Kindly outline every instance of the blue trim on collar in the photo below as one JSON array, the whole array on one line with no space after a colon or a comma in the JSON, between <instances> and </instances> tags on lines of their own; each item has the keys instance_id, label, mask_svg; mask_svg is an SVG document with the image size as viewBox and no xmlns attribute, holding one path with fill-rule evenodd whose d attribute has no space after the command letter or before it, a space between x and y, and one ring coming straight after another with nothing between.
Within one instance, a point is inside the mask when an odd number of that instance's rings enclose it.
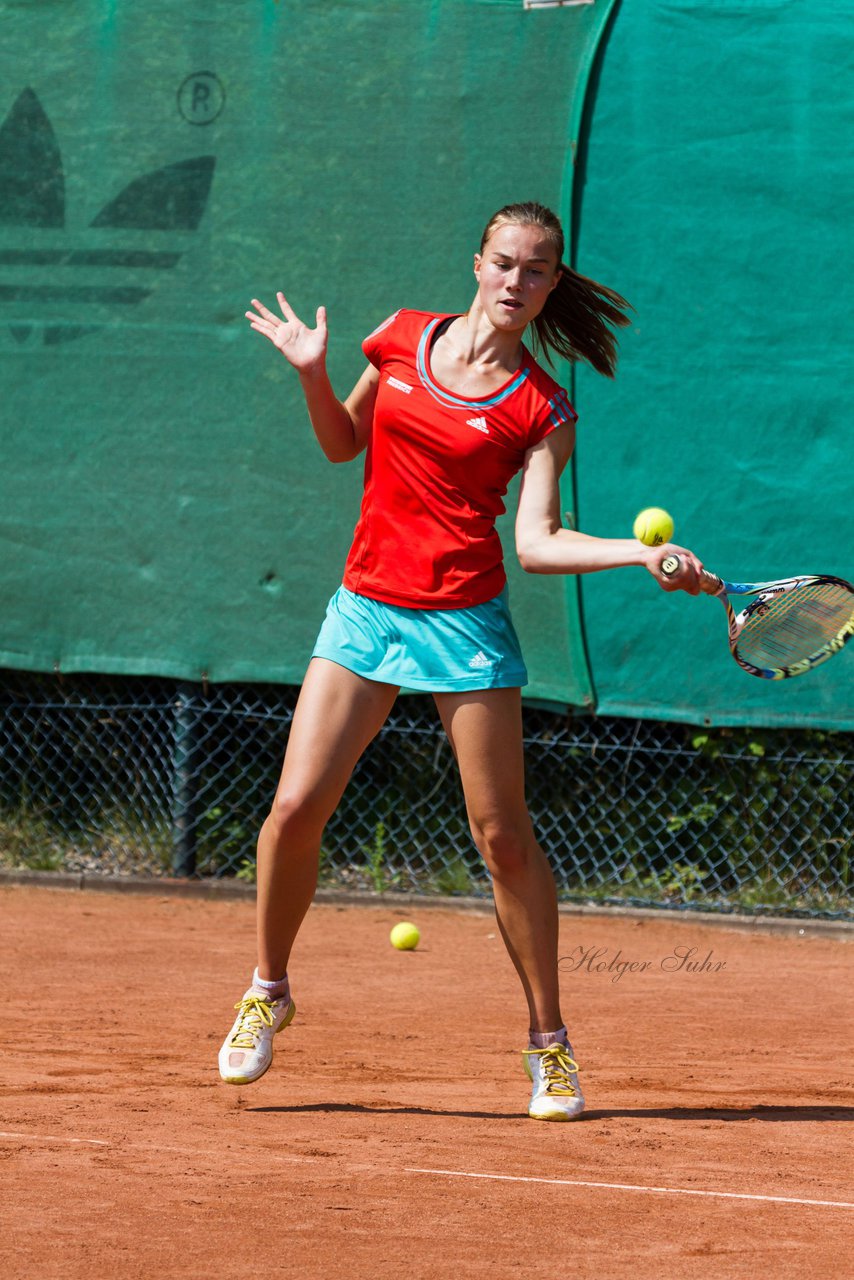
<instances>
[{"instance_id":1,"label":"blue trim on collar","mask_svg":"<svg viewBox=\"0 0 854 1280\"><path fill-rule=\"evenodd\" d=\"M469 400L459 397L441 387L430 375L427 360L430 338L441 317L438 317L428 323L420 340L417 352L416 362L418 375L426 390L440 403L447 407L467 409L488 409L500 404L522 386L528 376L528 369L525 365L508 385L487 399Z\"/></svg>"}]
</instances>

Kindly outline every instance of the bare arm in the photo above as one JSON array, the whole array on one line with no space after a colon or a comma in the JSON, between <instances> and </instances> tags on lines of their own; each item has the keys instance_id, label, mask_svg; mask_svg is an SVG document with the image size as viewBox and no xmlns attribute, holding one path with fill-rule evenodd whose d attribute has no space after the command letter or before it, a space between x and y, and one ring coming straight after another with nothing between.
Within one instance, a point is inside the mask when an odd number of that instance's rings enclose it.
<instances>
[{"instance_id":1,"label":"bare arm","mask_svg":"<svg viewBox=\"0 0 854 1280\"><path fill-rule=\"evenodd\" d=\"M363 451L369 437L379 380L379 371L369 364L348 397L342 403L336 398L325 369L299 375L311 422L324 454L333 463L350 461Z\"/></svg>"},{"instance_id":2,"label":"bare arm","mask_svg":"<svg viewBox=\"0 0 854 1280\"><path fill-rule=\"evenodd\" d=\"M522 568L531 573L578 574L632 565L645 567L666 591L682 589L694 595L699 593L698 575L703 565L689 550L668 543L652 549L633 539L604 539L563 528L561 522L559 479L571 455L574 444L574 426L566 423L526 453L515 526L517 552ZM678 576L670 578L661 573L661 564L668 556L679 553L683 568Z\"/></svg>"},{"instance_id":3,"label":"bare arm","mask_svg":"<svg viewBox=\"0 0 854 1280\"><path fill-rule=\"evenodd\" d=\"M252 329L267 337L298 373L312 425L324 454L331 462L344 462L355 458L365 448L370 431L379 379L378 371L369 365L345 401L337 400L326 370L326 355L328 338L325 307L317 308L316 329L311 329L296 316L282 293L278 291L277 296L283 319L277 316L256 299L251 300L255 311L246 313Z\"/></svg>"}]
</instances>

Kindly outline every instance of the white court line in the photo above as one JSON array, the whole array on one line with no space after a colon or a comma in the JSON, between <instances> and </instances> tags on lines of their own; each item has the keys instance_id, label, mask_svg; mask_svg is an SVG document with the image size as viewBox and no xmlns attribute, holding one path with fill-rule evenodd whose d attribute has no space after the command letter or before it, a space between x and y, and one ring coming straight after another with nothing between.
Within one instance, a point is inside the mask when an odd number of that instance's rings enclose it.
<instances>
[{"instance_id":1,"label":"white court line","mask_svg":"<svg viewBox=\"0 0 854 1280\"><path fill-rule=\"evenodd\" d=\"M520 1176L470 1172L451 1170L405 1167L404 1171L408 1172L453 1177L535 1183L621 1190L640 1192L734 1199L854 1209L854 1203L818 1200L790 1197L667 1187L659 1187L527 1176Z\"/></svg>"},{"instance_id":2,"label":"white court line","mask_svg":"<svg viewBox=\"0 0 854 1280\"><path fill-rule=\"evenodd\" d=\"M109 1146L113 1144L106 1141L89 1139L59 1136L43 1135L28 1133L0 1131L0 1138L8 1138L50 1142L89 1145Z\"/></svg>"},{"instance_id":3,"label":"white court line","mask_svg":"<svg viewBox=\"0 0 854 1280\"><path fill-rule=\"evenodd\" d=\"M569 1186L653 1193L793 1204L808 1206L854 1209L854 1203L817 1200L802 1198L669 1187L661 1187L527 1176L412 1167L404 1167L405 1172L438 1176ZM19 1132L0 1131L0 1138L107 1147L116 1145L110 1141ZM212 1152L149 1144L128 1143L128 1149L162 1151L210 1159ZM317 1158L310 1156L286 1156L266 1152L264 1157L280 1163L307 1163ZM351 1171L388 1172L382 1166L360 1164L347 1166ZM240 1157L242 1152L229 1152ZM253 1158L257 1161L257 1152Z\"/></svg>"}]
</instances>

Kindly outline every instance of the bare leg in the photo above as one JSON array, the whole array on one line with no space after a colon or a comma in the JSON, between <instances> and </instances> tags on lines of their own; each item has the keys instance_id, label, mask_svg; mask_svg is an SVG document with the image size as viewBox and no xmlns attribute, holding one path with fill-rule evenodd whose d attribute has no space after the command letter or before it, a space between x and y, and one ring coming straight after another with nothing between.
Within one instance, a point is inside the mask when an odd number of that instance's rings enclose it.
<instances>
[{"instance_id":1,"label":"bare leg","mask_svg":"<svg viewBox=\"0 0 854 1280\"><path fill-rule=\"evenodd\" d=\"M399 691L395 686L369 681L326 659L312 659L298 699L273 808L259 834L257 868L257 928L259 977L272 981L282 978L287 968L291 948L316 891L320 847L323 830L339 801L359 757L385 721Z\"/></svg>"},{"instance_id":2,"label":"bare leg","mask_svg":"<svg viewBox=\"0 0 854 1280\"><path fill-rule=\"evenodd\" d=\"M454 694L433 695L459 765L473 838L492 875L496 917L505 945L520 978L529 1007L530 1029L537 1031L554 1031L563 1025L559 1004L557 899L554 878L547 859L535 837L525 801L520 689L504 689Z\"/></svg>"}]
</instances>

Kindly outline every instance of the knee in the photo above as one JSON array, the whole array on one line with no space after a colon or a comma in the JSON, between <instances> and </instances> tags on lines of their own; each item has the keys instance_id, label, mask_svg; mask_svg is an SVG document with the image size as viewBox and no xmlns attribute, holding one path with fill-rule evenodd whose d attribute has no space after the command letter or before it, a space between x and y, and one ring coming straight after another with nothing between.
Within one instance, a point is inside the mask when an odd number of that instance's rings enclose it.
<instances>
[{"instance_id":1,"label":"knee","mask_svg":"<svg viewBox=\"0 0 854 1280\"><path fill-rule=\"evenodd\" d=\"M267 820L267 825L277 840L291 841L296 838L315 835L322 830L325 820L316 801L311 795L298 790L280 788L277 793Z\"/></svg>"},{"instance_id":2,"label":"knee","mask_svg":"<svg viewBox=\"0 0 854 1280\"><path fill-rule=\"evenodd\" d=\"M511 879L525 873L531 864L536 848L532 832L529 826L522 828L495 823L472 823L472 834L476 845L493 877L499 879Z\"/></svg>"}]
</instances>

